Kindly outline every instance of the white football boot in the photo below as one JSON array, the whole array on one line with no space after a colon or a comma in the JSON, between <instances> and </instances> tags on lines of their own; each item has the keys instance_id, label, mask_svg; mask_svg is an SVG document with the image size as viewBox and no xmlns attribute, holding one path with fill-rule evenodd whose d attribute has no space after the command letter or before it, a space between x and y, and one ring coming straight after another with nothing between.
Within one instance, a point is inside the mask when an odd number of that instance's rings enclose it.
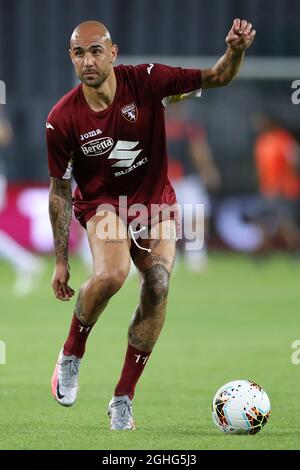
<instances>
[{"instance_id":1,"label":"white football boot","mask_svg":"<svg viewBox=\"0 0 300 470\"><path fill-rule=\"evenodd\" d=\"M51 384L52 394L57 402L61 405L67 407L72 406L75 402L77 397L78 387L78 372L80 363L80 359L73 355L68 356L63 354L63 350L61 350L59 354L57 363L52 377Z\"/></svg>"},{"instance_id":2,"label":"white football boot","mask_svg":"<svg viewBox=\"0 0 300 470\"><path fill-rule=\"evenodd\" d=\"M125 396L113 396L109 404L108 409L108 415L110 418L110 430L134 430L135 426L132 413L132 402L126 394Z\"/></svg>"}]
</instances>

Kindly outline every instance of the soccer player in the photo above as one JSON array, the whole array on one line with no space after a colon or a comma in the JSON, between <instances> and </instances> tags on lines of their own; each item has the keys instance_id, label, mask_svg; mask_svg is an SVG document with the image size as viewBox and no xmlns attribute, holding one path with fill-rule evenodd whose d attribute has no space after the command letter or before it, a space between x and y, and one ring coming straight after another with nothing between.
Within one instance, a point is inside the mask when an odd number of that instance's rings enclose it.
<instances>
[{"instance_id":1,"label":"soccer player","mask_svg":"<svg viewBox=\"0 0 300 470\"><path fill-rule=\"evenodd\" d=\"M227 51L212 68L202 70L175 68L159 64L148 64L136 66L114 66L118 50L105 26L97 21L84 22L75 28L70 40L70 56L81 84L65 95L51 110L46 123L49 167L51 180L49 209L54 239L56 262L52 283L55 296L62 301L69 301L75 293L69 284L68 246L69 232L73 202L76 217L86 229L93 258L93 273L80 289L68 337L59 355L52 379L52 393L60 405L71 406L76 401L78 386L78 372L88 336L112 296L122 287L129 270L131 257L140 273L141 281L140 301L129 326L127 350L123 369L108 408L111 430L125 430L134 429L132 402L137 382L143 371L164 324L169 282L175 255L175 213L166 211L151 218L151 209L157 205L174 206L176 197L167 177L167 162L163 98L192 92L196 90L227 85L236 75L243 60L245 51L251 44L256 33L251 24L245 20L235 19L226 39ZM133 230L130 209L137 204L144 204L146 224ZM117 228L113 236L102 227L109 213L109 226ZM72 201L71 176L78 183ZM119 196L126 196L128 211L120 202ZM136 239L145 227L150 235ZM109 204L107 212L97 208Z\"/></svg>"}]
</instances>

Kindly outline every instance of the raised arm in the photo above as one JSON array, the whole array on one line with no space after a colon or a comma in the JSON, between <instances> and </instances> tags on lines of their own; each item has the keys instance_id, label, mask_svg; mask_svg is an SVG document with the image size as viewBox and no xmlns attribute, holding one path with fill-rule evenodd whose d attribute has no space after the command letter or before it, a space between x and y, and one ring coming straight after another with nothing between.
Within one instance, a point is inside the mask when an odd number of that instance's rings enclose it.
<instances>
[{"instance_id":1,"label":"raised arm","mask_svg":"<svg viewBox=\"0 0 300 470\"><path fill-rule=\"evenodd\" d=\"M68 261L68 251L70 227L72 212L72 201L71 180L65 180L57 178L51 178L49 200L49 214L52 227L56 260L56 264L52 282L52 287L57 298L61 300L69 300L74 295L74 291L69 287L68 282L70 277Z\"/></svg>"},{"instance_id":2,"label":"raised arm","mask_svg":"<svg viewBox=\"0 0 300 470\"><path fill-rule=\"evenodd\" d=\"M245 56L245 50L250 47L255 37L256 31L252 29L252 24L246 20L235 19L231 29L226 38L226 42L228 46L226 52L212 68L202 70L202 88L213 88L228 85L237 74Z\"/></svg>"}]
</instances>

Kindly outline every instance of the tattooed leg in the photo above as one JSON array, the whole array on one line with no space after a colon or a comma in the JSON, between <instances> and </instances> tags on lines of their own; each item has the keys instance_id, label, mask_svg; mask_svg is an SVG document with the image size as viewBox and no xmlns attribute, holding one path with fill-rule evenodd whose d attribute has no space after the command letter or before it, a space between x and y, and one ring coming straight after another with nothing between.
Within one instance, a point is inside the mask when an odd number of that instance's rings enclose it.
<instances>
[{"instance_id":1,"label":"tattooed leg","mask_svg":"<svg viewBox=\"0 0 300 470\"><path fill-rule=\"evenodd\" d=\"M128 335L129 343L142 351L151 352L162 329L165 319L169 281L169 274L164 266L160 264L156 264L144 272L141 288L141 296L140 303L132 319L129 329Z\"/></svg>"},{"instance_id":2,"label":"tattooed leg","mask_svg":"<svg viewBox=\"0 0 300 470\"><path fill-rule=\"evenodd\" d=\"M165 319L170 276L173 267L175 256L175 240L162 240L148 241L152 251L150 253L138 252L134 260L142 276L140 302L129 326L128 337L129 343L136 348L147 352L151 352L158 338L163 326ZM170 224L174 221L161 222Z\"/></svg>"}]
</instances>

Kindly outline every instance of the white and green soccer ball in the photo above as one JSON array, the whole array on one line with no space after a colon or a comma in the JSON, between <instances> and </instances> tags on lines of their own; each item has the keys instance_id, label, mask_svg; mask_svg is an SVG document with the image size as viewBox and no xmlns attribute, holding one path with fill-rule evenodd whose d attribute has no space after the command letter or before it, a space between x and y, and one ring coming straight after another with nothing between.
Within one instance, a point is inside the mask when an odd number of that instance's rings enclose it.
<instances>
[{"instance_id":1,"label":"white and green soccer ball","mask_svg":"<svg viewBox=\"0 0 300 470\"><path fill-rule=\"evenodd\" d=\"M254 382L247 380L235 380L223 385L216 393L213 399L212 408L212 417L214 422L221 431L232 434L255 434L261 430L263 426L267 423L271 410L270 402L267 394L259 385Z\"/></svg>"}]
</instances>

